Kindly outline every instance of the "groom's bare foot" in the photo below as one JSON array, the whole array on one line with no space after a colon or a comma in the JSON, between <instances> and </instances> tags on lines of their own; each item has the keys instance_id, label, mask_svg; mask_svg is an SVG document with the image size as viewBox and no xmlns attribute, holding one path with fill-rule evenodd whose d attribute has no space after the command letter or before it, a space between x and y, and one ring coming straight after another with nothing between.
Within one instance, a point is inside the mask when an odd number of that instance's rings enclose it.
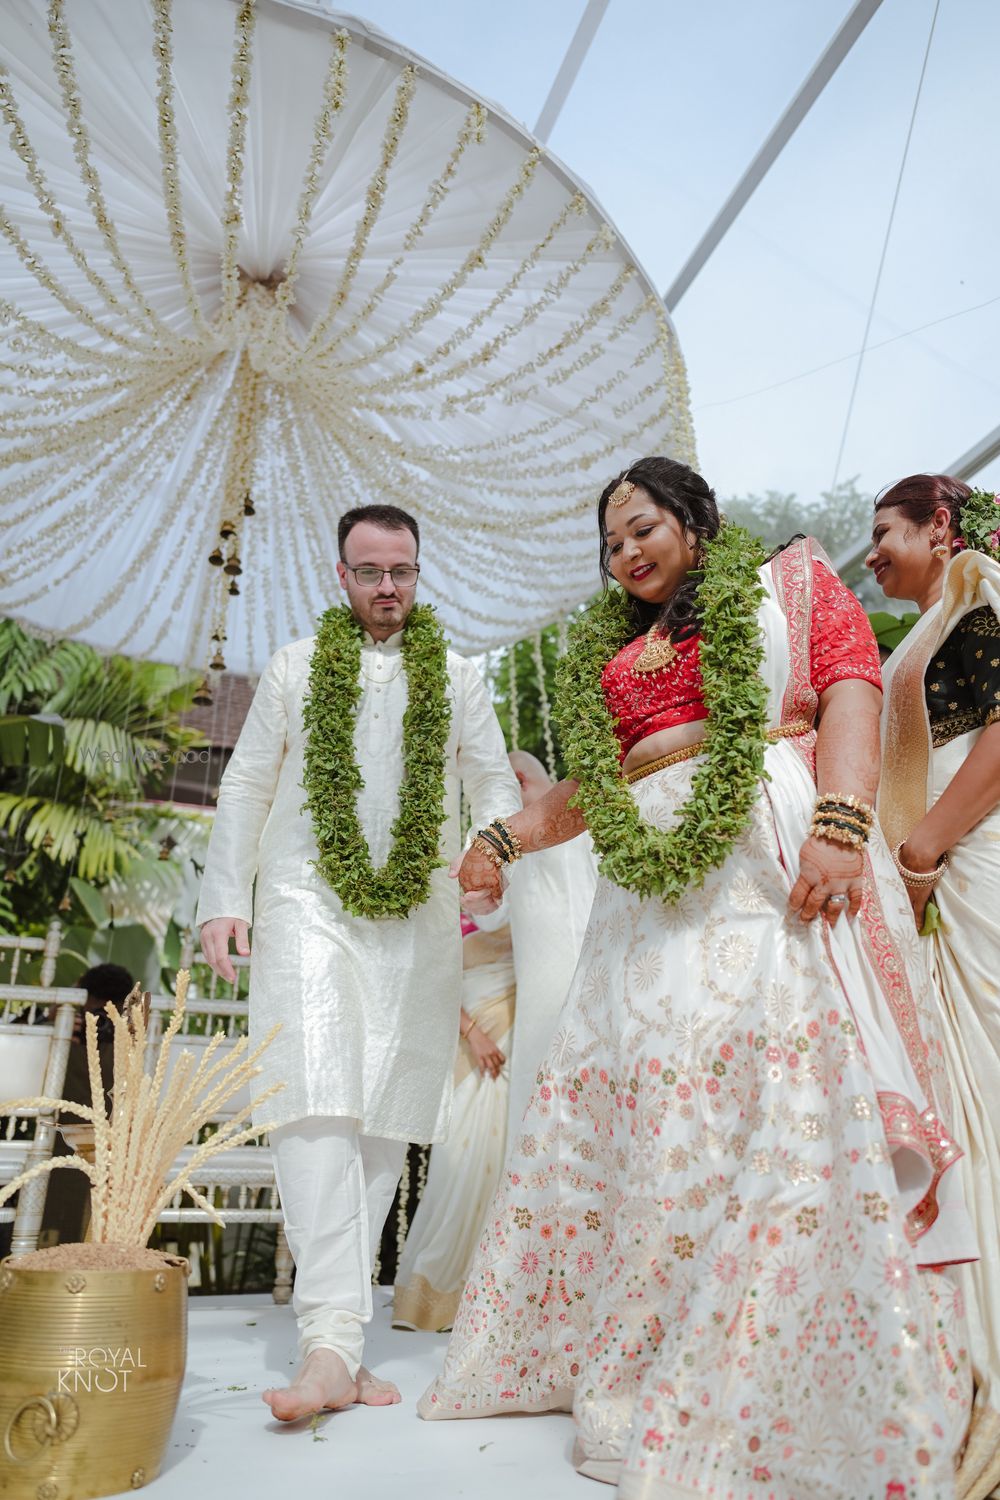
<instances>
[{"instance_id":1,"label":"groom's bare foot","mask_svg":"<svg viewBox=\"0 0 1000 1500\"><path fill-rule=\"evenodd\" d=\"M400 1392L393 1382L376 1378L366 1367L360 1366L357 1377L357 1403L375 1406L395 1405L401 1401Z\"/></svg>"},{"instance_id":2,"label":"groom's bare foot","mask_svg":"<svg viewBox=\"0 0 1000 1500\"><path fill-rule=\"evenodd\" d=\"M333 1349L319 1348L308 1355L289 1388L270 1388L262 1393L262 1399L270 1406L273 1416L280 1421L291 1422L323 1410L347 1407L360 1400L358 1381L352 1379L342 1358Z\"/></svg>"}]
</instances>

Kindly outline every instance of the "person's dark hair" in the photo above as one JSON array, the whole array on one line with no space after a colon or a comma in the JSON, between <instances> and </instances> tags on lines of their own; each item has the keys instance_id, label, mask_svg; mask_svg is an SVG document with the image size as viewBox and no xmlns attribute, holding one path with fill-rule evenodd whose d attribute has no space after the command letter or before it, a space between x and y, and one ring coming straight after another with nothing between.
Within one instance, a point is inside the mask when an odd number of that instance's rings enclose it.
<instances>
[{"instance_id":1,"label":"person's dark hair","mask_svg":"<svg viewBox=\"0 0 1000 1500\"><path fill-rule=\"evenodd\" d=\"M413 536L419 554L419 527L415 518L401 508L386 504L371 504L349 510L341 516L338 525L338 548L341 561L345 561L345 546L347 538L356 525L366 522L388 531L408 530Z\"/></svg>"},{"instance_id":2,"label":"person's dark hair","mask_svg":"<svg viewBox=\"0 0 1000 1500\"><path fill-rule=\"evenodd\" d=\"M898 509L904 517L919 526L929 523L938 508L947 507L950 514L950 524L957 536L961 529L960 511L972 492L970 487L959 479L946 475L934 475L921 473L909 476L894 483L875 502L875 512L890 508Z\"/></svg>"},{"instance_id":3,"label":"person's dark hair","mask_svg":"<svg viewBox=\"0 0 1000 1500\"><path fill-rule=\"evenodd\" d=\"M646 491L657 507L674 515L689 536L712 540L720 529L720 518L714 491L702 477L687 465L665 457L650 456L630 465L605 487L598 503L598 519L600 538L600 573L606 589L612 580L607 545L606 511L611 495L620 483L627 480ZM681 641L699 629L695 595L702 576L700 571L693 571L665 605L648 604L633 597L631 602L637 634L655 623L661 632Z\"/></svg>"},{"instance_id":4,"label":"person's dark hair","mask_svg":"<svg viewBox=\"0 0 1000 1500\"><path fill-rule=\"evenodd\" d=\"M84 989L90 997L103 1003L110 1001L120 1007L134 987L135 981L127 969L120 965L105 963L93 967L84 973L77 982L76 987Z\"/></svg>"}]
</instances>

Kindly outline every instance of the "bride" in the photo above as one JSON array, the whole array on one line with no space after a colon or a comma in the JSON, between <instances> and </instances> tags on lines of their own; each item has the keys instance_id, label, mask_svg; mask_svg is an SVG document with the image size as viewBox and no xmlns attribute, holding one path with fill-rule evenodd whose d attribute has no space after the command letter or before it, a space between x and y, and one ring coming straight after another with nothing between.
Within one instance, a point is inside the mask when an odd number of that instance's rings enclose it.
<instances>
[{"instance_id":1,"label":"bride","mask_svg":"<svg viewBox=\"0 0 1000 1500\"><path fill-rule=\"evenodd\" d=\"M794 543L765 565L750 534L720 522L712 489L688 467L664 458L643 458L605 488L598 507L602 570L614 584L577 626L562 670L561 721L570 780L522 813L481 830L460 869L469 907L484 910L498 899L505 865L589 828L603 865L580 964L462 1297L443 1370L419 1404L425 1419L573 1409L580 1472L618 1484L620 1496L844 1500L953 1496L953 1459L968 1417L969 1377L956 1298L944 1267L977 1254L957 1187L944 1072L908 901L872 814L879 764L880 679L877 650L861 608L809 542Z\"/></svg>"}]
</instances>

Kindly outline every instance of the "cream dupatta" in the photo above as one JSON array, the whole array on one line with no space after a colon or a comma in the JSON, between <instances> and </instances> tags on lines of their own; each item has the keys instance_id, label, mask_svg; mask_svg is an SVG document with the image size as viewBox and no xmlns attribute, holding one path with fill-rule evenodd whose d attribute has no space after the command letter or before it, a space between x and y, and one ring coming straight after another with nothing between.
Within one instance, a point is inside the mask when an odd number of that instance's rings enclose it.
<instances>
[{"instance_id":1,"label":"cream dupatta","mask_svg":"<svg viewBox=\"0 0 1000 1500\"><path fill-rule=\"evenodd\" d=\"M450 1327L503 1166L509 1090L508 1065L496 1080L481 1074L468 1042L461 1042L456 1060L451 1128L447 1140L433 1147L425 1187L401 1255L395 1283L393 1326L437 1330ZM494 932L474 931L463 940L462 1004L471 1019L509 1056L515 1001L514 969L510 927L506 925Z\"/></svg>"},{"instance_id":2,"label":"cream dupatta","mask_svg":"<svg viewBox=\"0 0 1000 1500\"><path fill-rule=\"evenodd\" d=\"M950 850L951 865L933 892L942 924L924 943L940 998L940 1027L955 1106L955 1130L964 1154L960 1164L966 1201L977 1228L982 1260L959 1271L969 1310L969 1332L976 1391L969 1436L957 1478L958 1500L984 1500L1000 1483L1000 920L1000 810L999 806ZM892 847L905 839L955 776L981 732L978 728L934 749L924 689L926 667L966 613L988 604L1000 620L1000 565L978 552L962 552L948 564L941 603L927 611L887 663L883 740L883 771L879 802L879 817Z\"/></svg>"}]
</instances>

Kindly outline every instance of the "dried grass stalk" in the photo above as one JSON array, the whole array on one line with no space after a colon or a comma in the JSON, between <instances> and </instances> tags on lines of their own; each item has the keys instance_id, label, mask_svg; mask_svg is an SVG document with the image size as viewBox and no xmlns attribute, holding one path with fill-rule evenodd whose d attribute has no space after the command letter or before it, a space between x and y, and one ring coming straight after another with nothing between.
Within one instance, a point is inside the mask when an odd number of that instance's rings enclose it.
<instances>
[{"instance_id":1,"label":"dried grass stalk","mask_svg":"<svg viewBox=\"0 0 1000 1500\"><path fill-rule=\"evenodd\" d=\"M86 1016L86 1047L92 1102L88 1107L71 1101L37 1098L12 1101L5 1108L53 1109L77 1115L91 1124L94 1132L94 1163L77 1154L48 1160L19 1175L0 1191L0 1205L28 1181L55 1168L79 1168L91 1180L92 1242L145 1247L161 1209L183 1191L219 1225L225 1220L193 1184L210 1158L248 1142L274 1126L247 1124L252 1112L285 1085L279 1084L264 1091L198 1143L197 1134L261 1069L256 1063L280 1027L276 1026L252 1052L245 1037L220 1057L226 1037L222 1031L214 1035L196 1067L192 1053L185 1051L177 1058L165 1089L171 1047L183 1023L189 973L182 969L177 978L174 1009L161 1041L152 1075L145 1069L150 998L135 987L121 1014L111 1004L105 1009L114 1027L114 1090L110 1119L105 1112L95 1015ZM175 1176L169 1176L179 1153L188 1142L195 1143L189 1159Z\"/></svg>"}]
</instances>

